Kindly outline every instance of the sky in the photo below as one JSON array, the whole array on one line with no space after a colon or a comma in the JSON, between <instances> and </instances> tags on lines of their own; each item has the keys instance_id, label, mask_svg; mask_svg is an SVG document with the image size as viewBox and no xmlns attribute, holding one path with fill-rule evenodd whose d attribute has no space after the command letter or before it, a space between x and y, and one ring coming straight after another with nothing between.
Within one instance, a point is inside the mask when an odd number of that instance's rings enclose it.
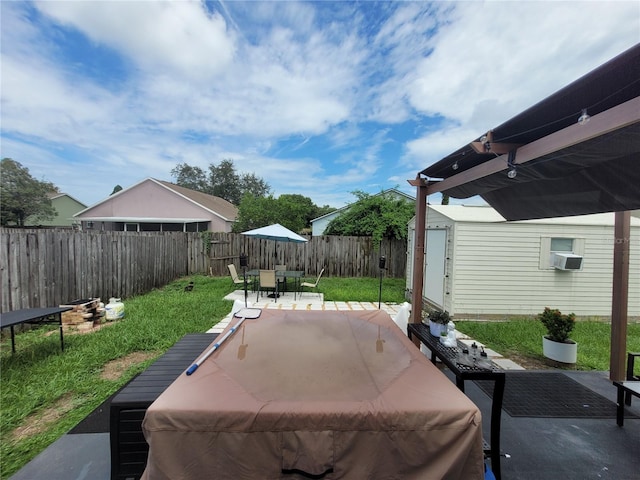
<instances>
[{"instance_id":1,"label":"sky","mask_svg":"<svg viewBox=\"0 0 640 480\"><path fill-rule=\"evenodd\" d=\"M204 168L231 158L238 173L254 173L270 184L273 195L302 194L319 206L341 207L357 199L351 192L358 190L373 194L392 187L415 196L415 191L407 182L421 170L640 42L640 1L397 1L393 2L199 1L1 1L0 155L21 163L35 179L52 182L63 192L89 206L108 198L116 185L128 188L149 177L172 182L171 170L181 163ZM457 203L481 203L471 199Z\"/></svg>"}]
</instances>

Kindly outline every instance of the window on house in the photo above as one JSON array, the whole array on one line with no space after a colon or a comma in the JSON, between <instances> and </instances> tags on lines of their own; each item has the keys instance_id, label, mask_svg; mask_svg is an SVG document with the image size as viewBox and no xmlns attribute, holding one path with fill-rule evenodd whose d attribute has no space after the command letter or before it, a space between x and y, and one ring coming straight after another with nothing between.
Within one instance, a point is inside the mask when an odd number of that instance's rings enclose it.
<instances>
[{"instance_id":1,"label":"window on house","mask_svg":"<svg viewBox=\"0 0 640 480\"><path fill-rule=\"evenodd\" d=\"M554 255L556 253L571 253L579 255L583 255L584 249L584 238L560 237L541 237L540 250L540 258L539 269L553 269Z\"/></svg>"},{"instance_id":2,"label":"window on house","mask_svg":"<svg viewBox=\"0 0 640 480\"><path fill-rule=\"evenodd\" d=\"M139 231L144 232L157 232L161 230L161 224L159 223L143 223L139 224Z\"/></svg>"},{"instance_id":3,"label":"window on house","mask_svg":"<svg viewBox=\"0 0 640 480\"><path fill-rule=\"evenodd\" d=\"M573 250L574 238L550 238L550 251L549 260L551 266L554 262L554 253L574 253Z\"/></svg>"},{"instance_id":4,"label":"window on house","mask_svg":"<svg viewBox=\"0 0 640 480\"><path fill-rule=\"evenodd\" d=\"M162 231L165 232L180 232L184 231L184 224L182 223L163 223L162 226Z\"/></svg>"},{"instance_id":5,"label":"window on house","mask_svg":"<svg viewBox=\"0 0 640 480\"><path fill-rule=\"evenodd\" d=\"M134 232L139 231L137 223L125 223L124 226L124 231Z\"/></svg>"}]
</instances>

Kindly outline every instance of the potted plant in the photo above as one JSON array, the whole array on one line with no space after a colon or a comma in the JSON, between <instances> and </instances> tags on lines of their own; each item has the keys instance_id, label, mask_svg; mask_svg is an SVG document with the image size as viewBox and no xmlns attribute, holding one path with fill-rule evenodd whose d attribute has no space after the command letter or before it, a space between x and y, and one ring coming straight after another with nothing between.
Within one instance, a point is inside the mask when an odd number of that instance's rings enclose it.
<instances>
[{"instance_id":1,"label":"potted plant","mask_svg":"<svg viewBox=\"0 0 640 480\"><path fill-rule=\"evenodd\" d=\"M444 310L433 309L428 314L430 330L431 335L440 337L444 331L445 336L446 334L447 330L447 325L451 319L451 318L448 312Z\"/></svg>"},{"instance_id":2,"label":"potted plant","mask_svg":"<svg viewBox=\"0 0 640 480\"><path fill-rule=\"evenodd\" d=\"M576 363L577 359L577 343L568 337L575 325L575 313L563 314L557 309L553 309L546 307L537 317L547 329L547 335L543 335L543 355L548 358L563 363Z\"/></svg>"}]
</instances>

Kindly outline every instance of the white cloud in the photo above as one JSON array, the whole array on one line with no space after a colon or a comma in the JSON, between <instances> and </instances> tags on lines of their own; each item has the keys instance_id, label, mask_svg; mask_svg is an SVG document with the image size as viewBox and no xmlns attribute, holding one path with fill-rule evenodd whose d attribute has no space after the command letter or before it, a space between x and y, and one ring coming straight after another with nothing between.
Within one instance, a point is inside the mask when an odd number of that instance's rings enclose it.
<instances>
[{"instance_id":1,"label":"white cloud","mask_svg":"<svg viewBox=\"0 0 640 480\"><path fill-rule=\"evenodd\" d=\"M82 133L78 136L78 130L83 130L87 124L103 121L111 122L114 104L119 100L108 93L99 89L88 88L76 89L44 64L29 64L4 56L2 64L3 74L2 86L3 94L3 128L10 130L21 130L28 131L33 135L39 136L55 141L81 142Z\"/></svg>"},{"instance_id":2,"label":"white cloud","mask_svg":"<svg viewBox=\"0 0 640 480\"><path fill-rule=\"evenodd\" d=\"M185 0L177 2L157 2L135 1L123 3L106 1L84 2L43 2L36 4L39 10L59 22L73 27L82 32L95 42L114 48L133 61L141 68L150 71L170 71L193 81L212 80L230 64L235 52L234 38L227 30L224 18L218 14L207 12L202 2Z\"/></svg>"},{"instance_id":3,"label":"white cloud","mask_svg":"<svg viewBox=\"0 0 640 480\"><path fill-rule=\"evenodd\" d=\"M354 200L348 192L374 183L386 188L414 177L415 173L531 105L637 42L640 11L637 2L320 2L233 2L205 5L198 1L162 2L37 2L36 14L27 2L2 2L2 151L59 185L81 201L95 201L109 194L115 184L131 185L148 176L170 180L170 170L180 161L205 168L226 158L234 159L239 172L255 172L271 184L276 194L297 193L312 197L317 204L341 204ZM116 76L98 70L106 66L73 54L104 51L117 65ZM68 175L79 167L96 175L99 188ZM391 144L400 154L389 154ZM298 158L279 158L285 153Z\"/></svg>"},{"instance_id":4,"label":"white cloud","mask_svg":"<svg viewBox=\"0 0 640 480\"><path fill-rule=\"evenodd\" d=\"M449 23L433 38L434 52L420 61L416 68L416 76L408 91L411 104L418 111L427 115L443 115L451 125L443 125L439 131L426 133L421 137L407 142L405 161L422 169L546 97L633 45L638 39L640 8L638 2L459 2L450 13Z\"/></svg>"},{"instance_id":5,"label":"white cloud","mask_svg":"<svg viewBox=\"0 0 640 480\"><path fill-rule=\"evenodd\" d=\"M465 123L473 121L480 128L490 127L542 99L632 45L638 38L638 4L634 2L530 2L458 2L450 23L442 28L434 38L435 51L417 65L417 77L409 92L412 104L420 111L429 114L438 114Z\"/></svg>"}]
</instances>

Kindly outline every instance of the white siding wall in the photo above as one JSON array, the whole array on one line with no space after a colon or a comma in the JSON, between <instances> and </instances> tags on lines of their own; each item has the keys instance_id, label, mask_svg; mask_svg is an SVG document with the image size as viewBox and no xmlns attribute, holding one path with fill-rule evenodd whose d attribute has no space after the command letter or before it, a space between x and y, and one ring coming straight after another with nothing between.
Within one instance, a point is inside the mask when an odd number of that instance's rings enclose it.
<instances>
[{"instance_id":1,"label":"white siding wall","mask_svg":"<svg viewBox=\"0 0 640 480\"><path fill-rule=\"evenodd\" d=\"M444 307L459 319L482 317L498 318L519 315L536 315L546 306L559 309L565 313L573 312L582 317L611 317L611 307L614 234L614 226L566 224L535 222L456 221L432 209L428 209L427 228L448 228L448 236ZM548 255L542 248L547 242L542 239L552 237L575 238L584 258L582 271L561 271L550 268L541 268L541 255ZM631 235L628 314L631 322L640 319L640 226L631 226ZM415 219L409 222L410 247L407 257L407 290L412 291Z\"/></svg>"},{"instance_id":2,"label":"white siding wall","mask_svg":"<svg viewBox=\"0 0 640 480\"><path fill-rule=\"evenodd\" d=\"M613 252L614 233L612 227L585 225L550 225L526 223L484 223L458 222L454 237L455 249L452 255L452 313L459 318L472 318L477 315L505 316L510 315L532 315L538 313L546 306L559 309L565 313L573 312L580 316L606 317L611 315ZM584 258L582 271L564 271L540 268L541 240L544 236L579 238L584 242ZM630 260L629 297L629 316L640 316L640 261L638 249L640 245L639 228L632 228L632 244Z\"/></svg>"},{"instance_id":3,"label":"white siding wall","mask_svg":"<svg viewBox=\"0 0 640 480\"><path fill-rule=\"evenodd\" d=\"M332 220L336 217L343 212L337 212L334 214L329 214L318 219L312 222L312 236L322 236L329 223Z\"/></svg>"}]
</instances>

